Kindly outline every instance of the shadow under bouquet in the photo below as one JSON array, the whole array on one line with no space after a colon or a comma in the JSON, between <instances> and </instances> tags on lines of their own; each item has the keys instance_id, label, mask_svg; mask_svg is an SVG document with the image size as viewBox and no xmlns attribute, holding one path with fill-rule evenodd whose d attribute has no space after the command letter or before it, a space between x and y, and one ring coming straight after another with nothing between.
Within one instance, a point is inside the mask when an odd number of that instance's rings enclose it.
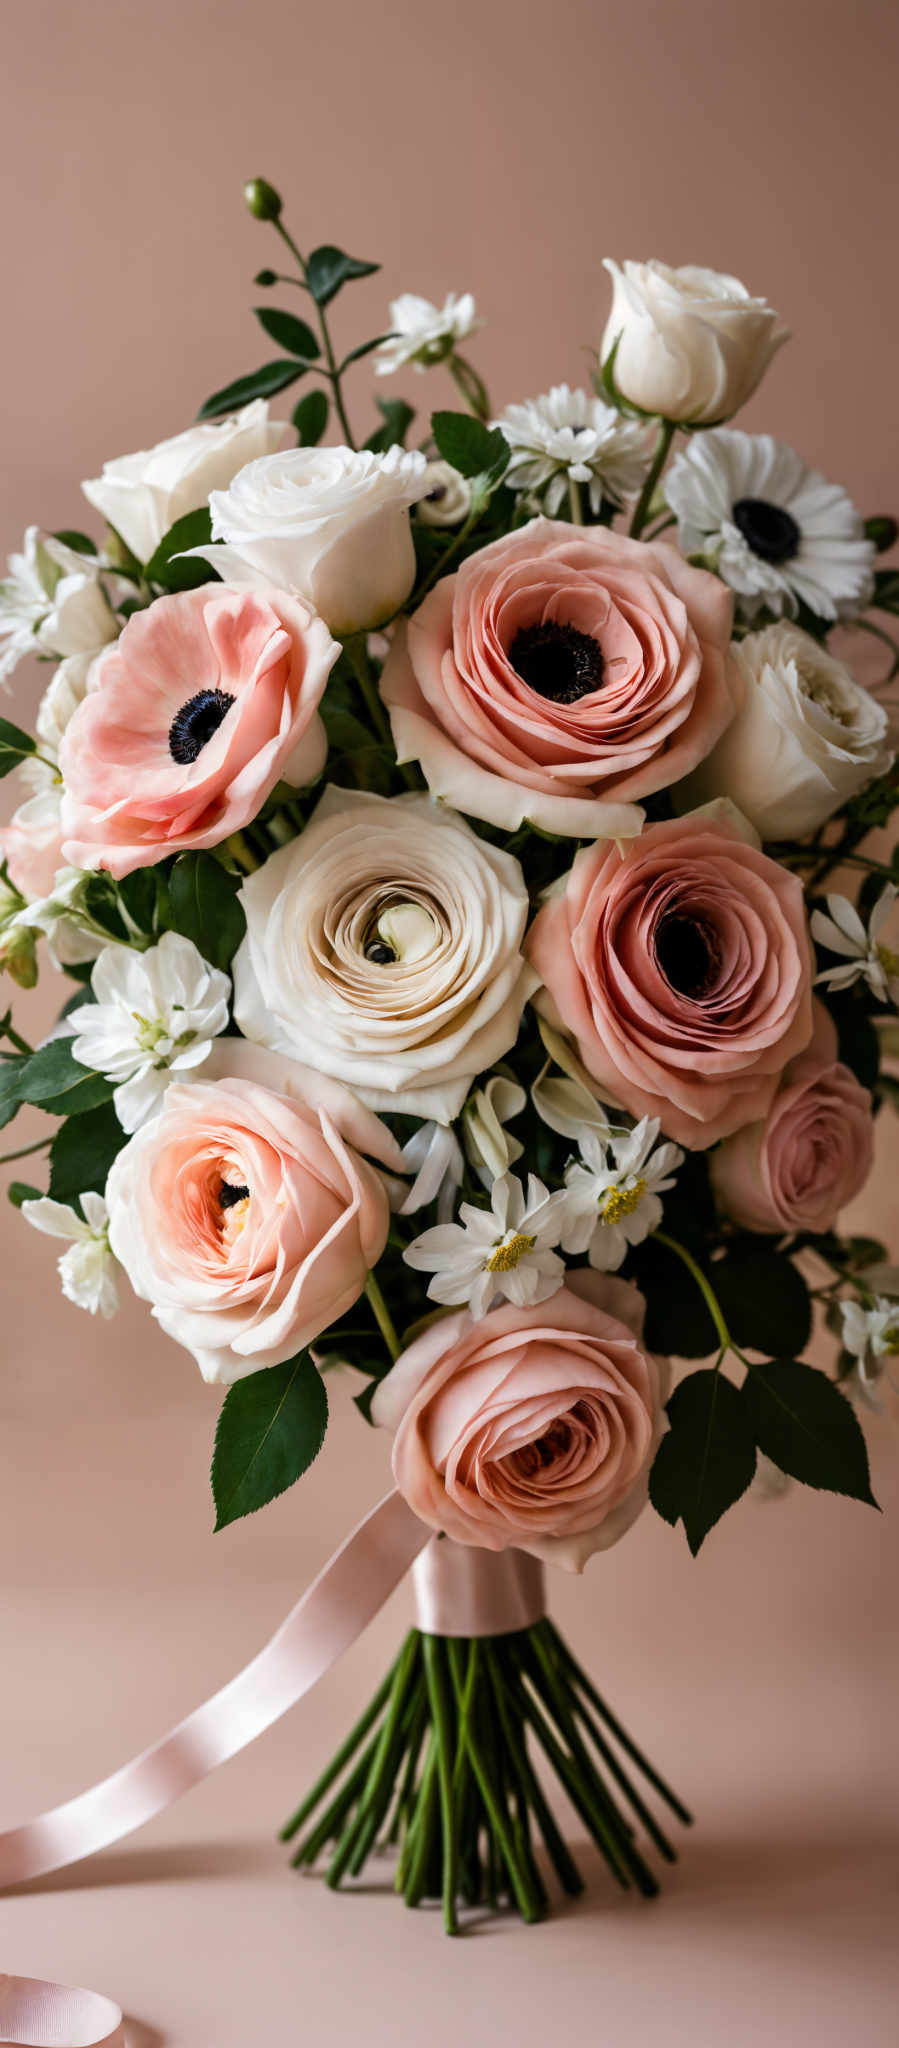
<instances>
[{"instance_id":1,"label":"shadow under bouquet","mask_svg":"<svg viewBox=\"0 0 899 2048\"><path fill-rule=\"evenodd\" d=\"M899 1340L899 1272L880 1243L840 1233L839 1215L870 1174L876 1114L892 1098L899 960L888 944L899 866L869 846L899 801L886 687L864 688L846 664L847 625L885 644L895 677L899 576L875 563L897 537L788 447L730 425L786 337L768 303L712 270L610 262L614 296L590 391L564 386L496 415L465 346L479 324L470 295L394 301L387 334L335 351L333 302L377 268L329 245L301 254L272 186L255 179L245 197L280 239L291 272L260 271L258 287L293 286L305 311L255 309L279 354L205 403L197 424L158 447L112 461L83 490L105 534L30 531L0 590L0 671L33 654L55 664L32 734L0 721L0 774L15 770L28 793L1 836L0 958L20 987L34 984L39 946L75 984L53 1036L36 1050L3 1018L0 1121L30 1106L54 1121L20 1149L47 1185L10 1185L26 1221L60 1240L64 1293L90 1313L113 1314L123 1274L223 1398L211 1472L218 1528L256 1510L299 1480L324 1443L329 1380L352 1370L362 1419L392 1432L396 1500L414 1537L417 1620L373 1701L283 1831L299 1865L324 1859L333 1886L390 1844L406 1903L439 1896L452 1933L462 1906L509 1901L530 1921L548 1910L547 1865L565 1892L582 1885L547 1786L562 1789L619 1882L651 1894L685 1812L547 1618L543 1566L578 1570L618 1542L649 1503L695 1550L748 1489L800 1482L872 1502L861 1413L877 1403ZM460 396L423 425L404 398L378 397L379 423L359 446L348 415L347 368L369 356L379 378L442 363ZM833 1337L828 1369L807 1362L815 1310ZM290 421L271 416L269 400L304 380Z\"/></svg>"}]
</instances>

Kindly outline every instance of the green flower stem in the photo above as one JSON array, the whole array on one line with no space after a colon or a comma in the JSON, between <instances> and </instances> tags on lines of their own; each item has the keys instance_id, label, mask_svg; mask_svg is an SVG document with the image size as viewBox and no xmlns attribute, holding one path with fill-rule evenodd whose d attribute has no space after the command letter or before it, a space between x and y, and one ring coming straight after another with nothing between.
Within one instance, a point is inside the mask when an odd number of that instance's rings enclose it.
<instances>
[{"instance_id":1,"label":"green flower stem","mask_svg":"<svg viewBox=\"0 0 899 2048\"><path fill-rule=\"evenodd\" d=\"M222 849L245 874L254 873L261 865L261 861L253 851L243 831L236 831L225 840Z\"/></svg>"},{"instance_id":2,"label":"green flower stem","mask_svg":"<svg viewBox=\"0 0 899 2048\"><path fill-rule=\"evenodd\" d=\"M591 1701L621 1747L637 1766L643 1775L684 1826L693 1825L693 1817L620 1723L576 1660L556 1628L547 1617L539 1626L551 1641L559 1657L569 1672L573 1682Z\"/></svg>"},{"instance_id":3,"label":"green flower stem","mask_svg":"<svg viewBox=\"0 0 899 2048\"><path fill-rule=\"evenodd\" d=\"M676 1852L649 1810L638 1791L628 1777L594 1718L583 1704L572 1694L572 1701L606 1768L619 1786L634 1812L662 1857L671 1864L677 1861Z\"/></svg>"},{"instance_id":4,"label":"green flower stem","mask_svg":"<svg viewBox=\"0 0 899 2048\"><path fill-rule=\"evenodd\" d=\"M657 1242L666 1246L677 1255L690 1273L703 1296L716 1329L723 1353L732 1350L736 1350L725 1321L716 1295L709 1281L688 1250L680 1242L662 1231L656 1231L655 1236Z\"/></svg>"},{"instance_id":5,"label":"green flower stem","mask_svg":"<svg viewBox=\"0 0 899 2048\"><path fill-rule=\"evenodd\" d=\"M483 504L475 501L462 525L439 559L414 591L409 603L417 609L424 597L435 583L445 575L447 565L457 555L480 518L484 508Z\"/></svg>"},{"instance_id":6,"label":"green flower stem","mask_svg":"<svg viewBox=\"0 0 899 2048\"><path fill-rule=\"evenodd\" d=\"M343 643L344 649L363 697L370 723L380 742L392 750L393 746L392 732L387 714L379 694L368 655L365 632L347 636Z\"/></svg>"},{"instance_id":7,"label":"green flower stem","mask_svg":"<svg viewBox=\"0 0 899 2048\"><path fill-rule=\"evenodd\" d=\"M437 1737L438 1757L437 1762L443 1833L443 1868L442 1899L445 1931L451 1936L458 1933L455 1905L457 1888L458 1854L453 1795L453 1719L450 1684L439 1638L424 1634L422 1642L424 1664L433 1721Z\"/></svg>"},{"instance_id":8,"label":"green flower stem","mask_svg":"<svg viewBox=\"0 0 899 2048\"><path fill-rule=\"evenodd\" d=\"M428 1863L439 1816L437 1777L438 1739L432 1729L423 1771L417 1812L412 1831L412 1849L408 1864L403 1893L407 1906L417 1906L424 1895Z\"/></svg>"},{"instance_id":9,"label":"green flower stem","mask_svg":"<svg viewBox=\"0 0 899 2048\"><path fill-rule=\"evenodd\" d=\"M280 1831L279 1838L283 1843L289 1841L298 1831L343 1770L379 1715L389 1696L400 1662L398 1655L368 1706L298 1808Z\"/></svg>"},{"instance_id":10,"label":"green flower stem","mask_svg":"<svg viewBox=\"0 0 899 2048\"><path fill-rule=\"evenodd\" d=\"M657 484L664 468L676 430L676 423L666 420L661 420L654 454L631 520L630 535L635 538L640 536L646 523Z\"/></svg>"},{"instance_id":11,"label":"green flower stem","mask_svg":"<svg viewBox=\"0 0 899 2048\"><path fill-rule=\"evenodd\" d=\"M579 485L569 476L568 491L568 497L571 522L576 525L583 525L583 513Z\"/></svg>"},{"instance_id":12,"label":"green flower stem","mask_svg":"<svg viewBox=\"0 0 899 2048\"><path fill-rule=\"evenodd\" d=\"M44 1137L28 1145L0 1156L0 1166L13 1162L47 1148L53 1141L55 1133Z\"/></svg>"},{"instance_id":13,"label":"green flower stem","mask_svg":"<svg viewBox=\"0 0 899 2048\"><path fill-rule=\"evenodd\" d=\"M352 449L356 447L345 406L340 377L324 306L314 300L324 348L327 367L326 373L332 388L335 407L347 445ZM303 282L308 291L306 262L279 216L272 223L300 267Z\"/></svg>"},{"instance_id":14,"label":"green flower stem","mask_svg":"<svg viewBox=\"0 0 899 2048\"><path fill-rule=\"evenodd\" d=\"M375 1756L378 1739L375 1735L363 1751L358 1762L314 1829L305 1837L291 1859L292 1867L297 1868L313 1864L329 1842L338 1838L342 1831L348 1815L363 1793Z\"/></svg>"},{"instance_id":15,"label":"green flower stem","mask_svg":"<svg viewBox=\"0 0 899 2048\"><path fill-rule=\"evenodd\" d=\"M491 410L489 396L483 380L470 361L453 350L446 359L447 367L462 397L475 417L482 422L488 422Z\"/></svg>"},{"instance_id":16,"label":"green flower stem","mask_svg":"<svg viewBox=\"0 0 899 2048\"><path fill-rule=\"evenodd\" d=\"M470 1711L465 1727L464 1738L474 1776L490 1822L491 1840L500 1853L505 1864L517 1906L524 1919L530 1923L541 1917L541 1907L516 1854L506 1815L495 1792L481 1734L476 1728L473 1715ZM482 1645L476 1640L470 1644L470 1656L477 1668ZM492 1889L496 1889L496 1872L494 1867Z\"/></svg>"},{"instance_id":17,"label":"green flower stem","mask_svg":"<svg viewBox=\"0 0 899 2048\"><path fill-rule=\"evenodd\" d=\"M658 1890L657 1882L631 1843L626 1825L608 1795L581 1742L545 1646L538 1644L534 1630L531 1644L536 1664L547 1684L545 1701L570 1749L567 1757L557 1746L556 1766L570 1797L623 1887L627 1888L632 1878L648 1897ZM532 1685L535 1675L531 1666ZM540 1738L545 1744L545 1732Z\"/></svg>"},{"instance_id":18,"label":"green flower stem","mask_svg":"<svg viewBox=\"0 0 899 2048\"><path fill-rule=\"evenodd\" d=\"M526 1797L533 1809L542 1833L547 1850L565 1891L572 1896L579 1894L584 1888L583 1880L563 1839L531 1765L524 1739L509 1700L502 1657L503 1643L501 1638L498 1643L486 1642L485 1656L504 1738Z\"/></svg>"},{"instance_id":19,"label":"green flower stem","mask_svg":"<svg viewBox=\"0 0 899 2048\"><path fill-rule=\"evenodd\" d=\"M33 1054L35 1048L17 1032L12 1023L11 1013L8 1013L0 1025L0 1036L7 1037L19 1053L29 1056Z\"/></svg>"},{"instance_id":20,"label":"green flower stem","mask_svg":"<svg viewBox=\"0 0 899 2048\"><path fill-rule=\"evenodd\" d=\"M365 1292L371 1306L386 1346L393 1361L399 1356L401 1345L392 1319L381 1289L373 1272L369 1272L365 1288Z\"/></svg>"}]
</instances>

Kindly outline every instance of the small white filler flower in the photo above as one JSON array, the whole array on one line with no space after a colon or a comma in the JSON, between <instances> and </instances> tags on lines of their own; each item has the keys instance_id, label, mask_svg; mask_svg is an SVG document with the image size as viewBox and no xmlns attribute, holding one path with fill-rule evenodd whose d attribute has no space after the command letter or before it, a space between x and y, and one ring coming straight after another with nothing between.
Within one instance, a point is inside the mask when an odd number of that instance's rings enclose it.
<instances>
[{"instance_id":1,"label":"small white filler flower","mask_svg":"<svg viewBox=\"0 0 899 2048\"><path fill-rule=\"evenodd\" d=\"M62 1254L58 1263L63 1292L67 1299L92 1314L99 1313L106 1319L116 1313L119 1305L117 1275L118 1265L109 1245L107 1208L104 1198L97 1192L86 1192L80 1196L83 1217L72 1207L46 1197L23 1201L22 1212L27 1221L43 1233L69 1242L69 1249Z\"/></svg>"},{"instance_id":2,"label":"small white filler flower","mask_svg":"<svg viewBox=\"0 0 899 2048\"><path fill-rule=\"evenodd\" d=\"M69 1020L76 1034L71 1052L78 1061L116 1083L113 1098L117 1116L130 1135L155 1112L174 1073L193 1069L207 1057L213 1040L227 1025L231 984L228 975L208 965L190 939L170 931L154 946L141 954L123 945L107 946L96 962L90 981L96 1001L72 1012Z\"/></svg>"},{"instance_id":3,"label":"small white filler flower","mask_svg":"<svg viewBox=\"0 0 899 2048\"><path fill-rule=\"evenodd\" d=\"M99 577L101 558L78 553L52 535L44 535L33 526L26 532L22 552L9 556L7 578L0 581L0 681L4 680L28 653L53 654L63 657L94 653L117 636L118 626Z\"/></svg>"},{"instance_id":4,"label":"small white filler flower","mask_svg":"<svg viewBox=\"0 0 899 2048\"><path fill-rule=\"evenodd\" d=\"M493 1183L490 1211L462 1203L458 1223L439 1225L423 1233L404 1251L404 1260L416 1270L434 1273L427 1290L429 1298L443 1305L469 1305L472 1315L479 1320L499 1295L522 1307L542 1302L556 1292L564 1280L565 1266L552 1247L558 1244L565 1202L564 1190L551 1194L537 1178L530 1175L526 1194L518 1178L508 1174Z\"/></svg>"},{"instance_id":5,"label":"small white filler flower","mask_svg":"<svg viewBox=\"0 0 899 2048\"><path fill-rule=\"evenodd\" d=\"M625 417L601 399L562 383L536 399L510 405L492 425L500 428L513 454L503 481L514 490L542 495L545 512L554 518L562 504L570 484L587 484L592 514L598 515L604 498L618 504L639 491L648 466L649 450L646 424Z\"/></svg>"},{"instance_id":6,"label":"small white filler flower","mask_svg":"<svg viewBox=\"0 0 899 2048\"><path fill-rule=\"evenodd\" d=\"M813 911L810 922L811 933L817 944L842 957L842 964L821 970L815 980L835 990L845 989L864 978L876 998L883 1003L890 1001L899 1008L899 955L882 943L880 936L888 922L899 892L894 884L887 883L872 911L866 928L857 910L844 895L827 894L828 915L819 910Z\"/></svg>"},{"instance_id":7,"label":"small white filler flower","mask_svg":"<svg viewBox=\"0 0 899 2048\"><path fill-rule=\"evenodd\" d=\"M864 1308L859 1300L844 1300L839 1303L842 1317L842 1338L845 1349L854 1356L856 1363L850 1382L850 1391L854 1390L874 1409L880 1406L875 1389L882 1376L891 1379L885 1362L899 1354L899 1302L877 1295L870 1306Z\"/></svg>"},{"instance_id":8,"label":"small white filler flower","mask_svg":"<svg viewBox=\"0 0 899 2048\"><path fill-rule=\"evenodd\" d=\"M475 300L470 293L457 294L449 292L441 308L422 296L411 293L402 294L389 305L392 331L376 351L375 370L379 376L389 375L410 362L420 371L446 359L458 342L466 339L485 323L476 314Z\"/></svg>"},{"instance_id":9,"label":"small white filler flower","mask_svg":"<svg viewBox=\"0 0 899 2048\"><path fill-rule=\"evenodd\" d=\"M581 1161L572 1162L566 1170L565 1207L561 1237L562 1248L571 1255L588 1253L590 1266L603 1273L619 1269L631 1245L638 1244L659 1227L664 1209L659 1196L673 1186L676 1170L683 1163L684 1152L670 1141L656 1147L660 1120L644 1118L631 1130L611 1136L608 1149L595 1131L585 1130L579 1141Z\"/></svg>"}]
</instances>

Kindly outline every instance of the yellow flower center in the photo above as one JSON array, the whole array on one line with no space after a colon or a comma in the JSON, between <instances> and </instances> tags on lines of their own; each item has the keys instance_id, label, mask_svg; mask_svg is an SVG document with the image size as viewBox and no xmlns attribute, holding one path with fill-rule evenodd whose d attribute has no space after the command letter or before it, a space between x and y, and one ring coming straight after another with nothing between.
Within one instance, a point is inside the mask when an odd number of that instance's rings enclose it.
<instances>
[{"instance_id":1,"label":"yellow flower center","mask_svg":"<svg viewBox=\"0 0 899 2048\"><path fill-rule=\"evenodd\" d=\"M889 1355L894 1356L899 1354L899 1324L890 1327L884 1332L881 1341L884 1351Z\"/></svg>"},{"instance_id":2,"label":"yellow flower center","mask_svg":"<svg viewBox=\"0 0 899 2048\"><path fill-rule=\"evenodd\" d=\"M490 1272L508 1272L515 1269L523 1257L533 1249L537 1239L534 1236L516 1232L512 1237L497 1244L487 1263L486 1270Z\"/></svg>"},{"instance_id":3,"label":"yellow flower center","mask_svg":"<svg viewBox=\"0 0 899 2048\"><path fill-rule=\"evenodd\" d=\"M876 949L878 960L888 975L899 975L899 954L884 945L878 945Z\"/></svg>"},{"instance_id":4,"label":"yellow flower center","mask_svg":"<svg viewBox=\"0 0 899 2048\"><path fill-rule=\"evenodd\" d=\"M601 1223L616 1224L623 1218L632 1214L638 1207L646 1191L647 1183L645 1177L638 1177L630 1188L611 1188L605 1194L600 1204L599 1212Z\"/></svg>"}]
</instances>

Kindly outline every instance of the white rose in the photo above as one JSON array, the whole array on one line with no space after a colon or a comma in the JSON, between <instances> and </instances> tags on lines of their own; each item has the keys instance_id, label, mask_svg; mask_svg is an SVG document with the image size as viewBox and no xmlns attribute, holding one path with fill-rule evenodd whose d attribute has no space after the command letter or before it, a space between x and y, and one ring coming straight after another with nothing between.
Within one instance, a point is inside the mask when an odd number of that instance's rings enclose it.
<instances>
[{"instance_id":1,"label":"white rose","mask_svg":"<svg viewBox=\"0 0 899 2048\"><path fill-rule=\"evenodd\" d=\"M712 751L677 788L674 800L682 811L721 795L732 799L764 840L805 837L891 764L887 710L852 678L847 668L810 635L789 622L777 622L735 644L732 651L744 682L743 705Z\"/></svg>"},{"instance_id":2,"label":"white rose","mask_svg":"<svg viewBox=\"0 0 899 2048\"><path fill-rule=\"evenodd\" d=\"M427 489L425 456L394 446L383 455L341 447L299 447L258 459L242 470L228 489L210 495L213 538L225 546L192 551L207 556L232 584L245 588L268 582L297 595L313 607L337 637L382 624L404 603L414 583L416 566L408 509Z\"/></svg>"},{"instance_id":3,"label":"white rose","mask_svg":"<svg viewBox=\"0 0 899 2048\"><path fill-rule=\"evenodd\" d=\"M644 412L680 422L711 424L731 417L752 395L775 353L789 335L765 300L752 297L737 278L695 265L674 269L657 261L616 263L606 258L605 265L613 280L613 303L600 349L604 365L615 350L611 376L619 396Z\"/></svg>"},{"instance_id":4,"label":"white rose","mask_svg":"<svg viewBox=\"0 0 899 2048\"><path fill-rule=\"evenodd\" d=\"M241 888L248 933L234 961L235 1017L244 1035L347 1083L371 1108L398 1110L447 1124L459 1113L473 1077L503 1057L515 1042L522 1008L538 979L519 953L528 913L527 893L518 861L480 839L459 817L422 796L383 797L329 787L300 839L276 852Z\"/></svg>"},{"instance_id":5,"label":"white rose","mask_svg":"<svg viewBox=\"0 0 899 2048\"><path fill-rule=\"evenodd\" d=\"M269 419L267 402L258 399L218 424L199 424L150 448L106 462L101 477L82 483L83 494L117 532L140 562L146 563L177 519L203 506L212 490L225 488L243 466L281 447L288 423Z\"/></svg>"}]
</instances>

